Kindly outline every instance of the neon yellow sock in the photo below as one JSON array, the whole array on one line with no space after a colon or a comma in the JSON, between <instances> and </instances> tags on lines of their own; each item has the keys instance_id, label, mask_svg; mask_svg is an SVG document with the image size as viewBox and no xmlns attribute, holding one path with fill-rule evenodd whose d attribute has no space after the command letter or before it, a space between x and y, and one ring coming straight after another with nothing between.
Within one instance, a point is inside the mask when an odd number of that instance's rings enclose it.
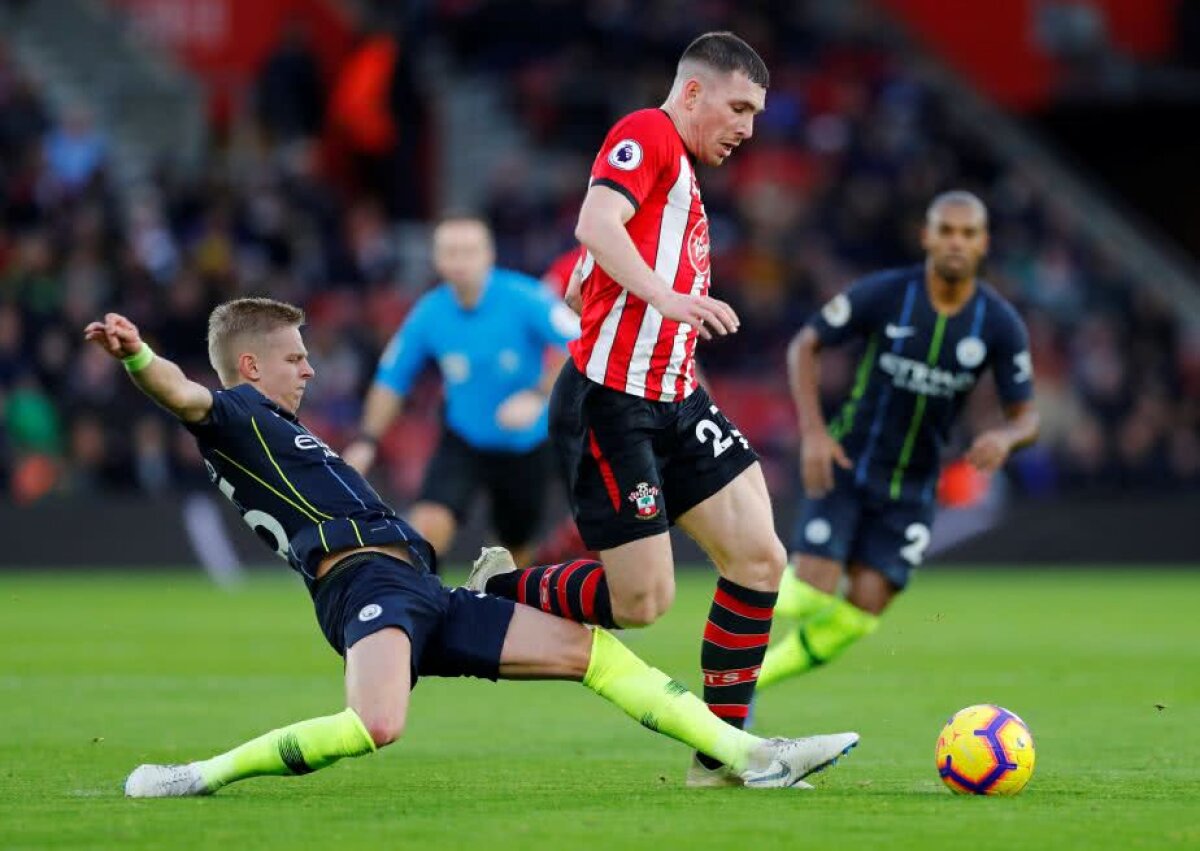
<instances>
[{"instance_id":1,"label":"neon yellow sock","mask_svg":"<svg viewBox=\"0 0 1200 851\"><path fill-rule=\"evenodd\" d=\"M824 593L796 576L794 568L789 565L782 575L778 597L774 611L776 618L784 618L792 620L804 620L824 609L837 599L834 595Z\"/></svg>"},{"instance_id":2,"label":"neon yellow sock","mask_svg":"<svg viewBox=\"0 0 1200 851\"><path fill-rule=\"evenodd\" d=\"M199 769L211 791L241 779L267 775L299 775L322 769L344 757L360 756L376 750L375 744L355 711L349 708L338 714L310 719L268 732L225 753L199 763Z\"/></svg>"},{"instance_id":3,"label":"neon yellow sock","mask_svg":"<svg viewBox=\"0 0 1200 851\"><path fill-rule=\"evenodd\" d=\"M763 689L783 680L800 674L833 660L857 640L875 631L879 622L879 618L839 598L834 598L830 604L802 623L799 628L791 631L780 641L769 648L760 671L757 689Z\"/></svg>"},{"instance_id":4,"label":"neon yellow sock","mask_svg":"<svg viewBox=\"0 0 1200 851\"><path fill-rule=\"evenodd\" d=\"M762 740L730 725L713 715L705 704L682 685L659 670L650 667L604 629L594 629L590 662L582 684L618 707L647 728L675 739L740 771L746 767L750 755Z\"/></svg>"}]
</instances>

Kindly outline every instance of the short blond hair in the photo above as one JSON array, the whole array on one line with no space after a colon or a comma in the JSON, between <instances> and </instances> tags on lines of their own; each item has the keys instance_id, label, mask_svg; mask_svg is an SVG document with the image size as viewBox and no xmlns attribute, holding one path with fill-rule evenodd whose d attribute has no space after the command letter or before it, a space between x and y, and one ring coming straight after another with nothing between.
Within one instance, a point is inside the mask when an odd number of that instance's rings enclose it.
<instances>
[{"instance_id":1,"label":"short blond hair","mask_svg":"<svg viewBox=\"0 0 1200 851\"><path fill-rule=\"evenodd\" d=\"M282 327L298 327L304 324L305 314L301 308L288 303L261 297L248 297L228 301L215 308L210 315L208 324L207 341L210 362L223 384L227 386L237 383L238 373L239 341L268 334Z\"/></svg>"}]
</instances>

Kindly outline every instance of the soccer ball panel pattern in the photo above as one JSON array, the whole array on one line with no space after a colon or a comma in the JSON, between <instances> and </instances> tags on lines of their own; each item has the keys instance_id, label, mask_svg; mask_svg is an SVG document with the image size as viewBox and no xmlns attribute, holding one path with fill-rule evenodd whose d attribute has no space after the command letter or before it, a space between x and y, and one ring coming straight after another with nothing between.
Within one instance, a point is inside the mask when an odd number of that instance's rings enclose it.
<instances>
[{"instance_id":1,"label":"soccer ball panel pattern","mask_svg":"<svg viewBox=\"0 0 1200 851\"><path fill-rule=\"evenodd\" d=\"M935 754L939 775L948 788L959 794L994 795L1005 796L1017 794L1025 787L1032 775L1035 763L1034 742L1027 726L1019 716L1001 707L989 704L966 707L950 718L938 738Z\"/></svg>"}]
</instances>

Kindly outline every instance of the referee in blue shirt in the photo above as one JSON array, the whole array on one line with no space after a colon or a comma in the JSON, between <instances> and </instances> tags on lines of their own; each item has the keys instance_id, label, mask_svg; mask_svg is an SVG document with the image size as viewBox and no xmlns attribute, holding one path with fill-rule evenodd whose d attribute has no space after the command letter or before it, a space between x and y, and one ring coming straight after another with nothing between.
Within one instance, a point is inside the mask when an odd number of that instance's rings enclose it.
<instances>
[{"instance_id":1,"label":"referee in blue shirt","mask_svg":"<svg viewBox=\"0 0 1200 851\"><path fill-rule=\"evenodd\" d=\"M378 442L400 410L424 364L431 360L437 364L445 386L444 426L437 450L427 468L419 499L410 512L409 523L441 554L447 550L474 497L483 490L490 498L492 531L520 564L528 563L553 463L548 447L546 399L565 357L565 344L579 334L579 318L534 278L495 267L492 237L486 222L471 215L441 220L433 235L433 262L442 282L419 299L384 353L365 403L359 437L343 452L343 459L364 474L374 462ZM555 349L557 357L546 357L547 348Z\"/></svg>"}]
</instances>

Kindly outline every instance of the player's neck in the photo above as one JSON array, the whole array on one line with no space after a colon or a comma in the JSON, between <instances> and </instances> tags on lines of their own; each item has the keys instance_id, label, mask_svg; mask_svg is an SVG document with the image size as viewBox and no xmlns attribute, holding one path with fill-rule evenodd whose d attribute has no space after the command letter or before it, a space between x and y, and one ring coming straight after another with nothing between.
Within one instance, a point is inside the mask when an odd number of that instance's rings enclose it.
<instances>
[{"instance_id":1,"label":"player's neck","mask_svg":"<svg viewBox=\"0 0 1200 851\"><path fill-rule=\"evenodd\" d=\"M977 284L974 275L953 281L944 278L931 268L927 268L925 277L927 293L931 304L937 312L952 315L962 309L975 293Z\"/></svg>"},{"instance_id":2,"label":"player's neck","mask_svg":"<svg viewBox=\"0 0 1200 851\"><path fill-rule=\"evenodd\" d=\"M455 300L462 309L467 310L474 310L482 300L487 284L486 278L475 285L462 287L451 285L451 290Z\"/></svg>"},{"instance_id":3,"label":"player's neck","mask_svg":"<svg viewBox=\"0 0 1200 851\"><path fill-rule=\"evenodd\" d=\"M693 158L697 149L694 145L694 140L690 139L688 133L688 126L683 120L683 113L674 102L672 99L668 99L660 108L663 112L667 114L684 144L685 149Z\"/></svg>"}]
</instances>

